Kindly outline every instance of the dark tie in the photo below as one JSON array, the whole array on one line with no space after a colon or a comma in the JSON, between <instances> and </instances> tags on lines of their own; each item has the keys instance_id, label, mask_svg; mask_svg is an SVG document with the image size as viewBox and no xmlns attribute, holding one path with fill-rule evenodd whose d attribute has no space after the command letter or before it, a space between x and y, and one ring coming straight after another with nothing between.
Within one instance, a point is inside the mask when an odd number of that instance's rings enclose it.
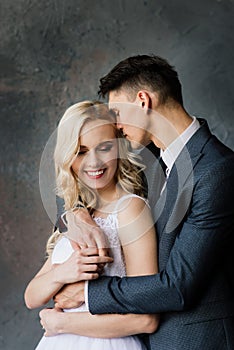
<instances>
[{"instance_id":1,"label":"dark tie","mask_svg":"<svg viewBox=\"0 0 234 350\"><path fill-rule=\"evenodd\" d=\"M159 159L159 163L162 169L165 176L166 178L166 171L167 167L162 158L161 156Z\"/></svg>"}]
</instances>

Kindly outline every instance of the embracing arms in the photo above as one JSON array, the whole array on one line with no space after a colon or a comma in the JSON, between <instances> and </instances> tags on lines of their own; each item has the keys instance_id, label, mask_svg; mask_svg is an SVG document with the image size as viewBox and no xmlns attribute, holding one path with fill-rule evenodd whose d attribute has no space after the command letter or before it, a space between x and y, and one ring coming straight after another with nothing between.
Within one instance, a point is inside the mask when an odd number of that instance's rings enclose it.
<instances>
[{"instance_id":1,"label":"embracing arms","mask_svg":"<svg viewBox=\"0 0 234 350\"><path fill-rule=\"evenodd\" d=\"M64 284L77 282L83 280L89 280L98 277L98 263L112 262L112 259L108 257L101 257L97 256L97 248L87 248L85 249L76 249L68 260L60 264L52 264L50 256L40 270L27 286L25 293L25 302L28 308L30 309L39 307L45 304L62 288Z\"/></svg>"},{"instance_id":2,"label":"embracing arms","mask_svg":"<svg viewBox=\"0 0 234 350\"><path fill-rule=\"evenodd\" d=\"M96 314L108 312L120 313L153 313L183 310L195 304L199 295L212 283L211 277L218 276L218 272L221 268L224 274L230 275L231 266L227 263L231 253L230 248L233 244L234 210L233 206L234 190L234 173L232 164L232 169L219 169L217 175L217 169L212 169L204 174L196 185L189 213L180 230L176 232L176 238L165 268L157 275L128 278L108 277L102 277L96 281L89 282L88 294L89 306L91 313ZM104 295L104 298L97 298L98 293ZM164 240L166 236L172 233L165 233Z\"/></svg>"},{"instance_id":3,"label":"embracing arms","mask_svg":"<svg viewBox=\"0 0 234 350\"><path fill-rule=\"evenodd\" d=\"M42 324L46 330L46 335L50 335L64 333L71 333L85 336L111 338L112 337L119 337L141 333L150 333L155 331L158 327L159 319L158 315L136 315L132 314L124 315L92 315L89 313L62 313L55 309L53 310L42 310L40 314ZM128 276L152 274L157 273L157 254L156 237L149 209L143 200L135 197L119 215L119 233L123 243L123 248ZM126 237L131 224L131 229L135 229L135 236ZM142 219L141 214L144 215L144 227L139 224L138 220ZM56 299L58 301L58 305L62 306L63 297L61 293L61 297ZM70 293L68 290L63 293Z\"/></svg>"}]
</instances>

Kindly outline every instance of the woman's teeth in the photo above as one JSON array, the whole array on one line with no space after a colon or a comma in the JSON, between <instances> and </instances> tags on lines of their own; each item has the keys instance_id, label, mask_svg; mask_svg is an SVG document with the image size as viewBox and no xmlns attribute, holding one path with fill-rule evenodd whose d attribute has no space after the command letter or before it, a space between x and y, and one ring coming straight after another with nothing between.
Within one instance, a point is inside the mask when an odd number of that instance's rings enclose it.
<instances>
[{"instance_id":1,"label":"woman's teeth","mask_svg":"<svg viewBox=\"0 0 234 350\"><path fill-rule=\"evenodd\" d=\"M97 171L89 171L87 172L89 176L96 176L100 175L104 173L104 170L101 170Z\"/></svg>"}]
</instances>

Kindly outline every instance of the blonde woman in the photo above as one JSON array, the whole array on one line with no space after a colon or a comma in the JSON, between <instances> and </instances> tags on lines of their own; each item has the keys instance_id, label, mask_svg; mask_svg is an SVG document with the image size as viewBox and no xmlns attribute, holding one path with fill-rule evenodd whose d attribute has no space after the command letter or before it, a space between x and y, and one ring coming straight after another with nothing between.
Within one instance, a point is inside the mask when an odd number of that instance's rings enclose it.
<instances>
[{"instance_id":1,"label":"blonde woman","mask_svg":"<svg viewBox=\"0 0 234 350\"><path fill-rule=\"evenodd\" d=\"M41 269L29 284L25 292L25 303L30 308L36 308L45 304L66 284L98 277L102 267L104 275L131 276L154 274L158 272L156 253L156 237L150 211L146 200L142 198L143 192L141 174L142 167L135 155L130 152L128 141L121 137L115 125L113 117L106 106L98 102L85 101L71 106L65 113L58 126L57 142L54 157L56 170L57 190L58 195L64 199L66 216L65 223L71 228L75 221L75 210L80 204L87 208L98 225L104 232L110 251L110 257L104 257L94 256L96 249L81 247L77 248L66 236L57 231L50 238L47 245L48 258ZM61 314L68 329L60 332L61 334L42 338L36 349L77 350L112 350L142 350L146 348L136 334L141 333L149 333L156 330L158 323L158 315L120 315L116 314L100 315L90 315L84 303L77 309L64 310Z\"/></svg>"}]
</instances>

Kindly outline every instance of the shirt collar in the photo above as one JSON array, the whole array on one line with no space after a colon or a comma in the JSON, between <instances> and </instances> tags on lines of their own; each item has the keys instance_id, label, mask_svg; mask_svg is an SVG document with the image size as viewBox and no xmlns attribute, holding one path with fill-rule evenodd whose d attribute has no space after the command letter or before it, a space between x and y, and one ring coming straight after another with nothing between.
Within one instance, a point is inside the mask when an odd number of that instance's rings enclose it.
<instances>
[{"instance_id":1,"label":"shirt collar","mask_svg":"<svg viewBox=\"0 0 234 350\"><path fill-rule=\"evenodd\" d=\"M200 127L200 124L196 117L192 116L193 120L191 124L185 129L183 133L172 142L165 150L161 150L160 154L163 160L167 167L167 176L169 176L169 174L172 168L175 161L181 152L184 146Z\"/></svg>"}]
</instances>

